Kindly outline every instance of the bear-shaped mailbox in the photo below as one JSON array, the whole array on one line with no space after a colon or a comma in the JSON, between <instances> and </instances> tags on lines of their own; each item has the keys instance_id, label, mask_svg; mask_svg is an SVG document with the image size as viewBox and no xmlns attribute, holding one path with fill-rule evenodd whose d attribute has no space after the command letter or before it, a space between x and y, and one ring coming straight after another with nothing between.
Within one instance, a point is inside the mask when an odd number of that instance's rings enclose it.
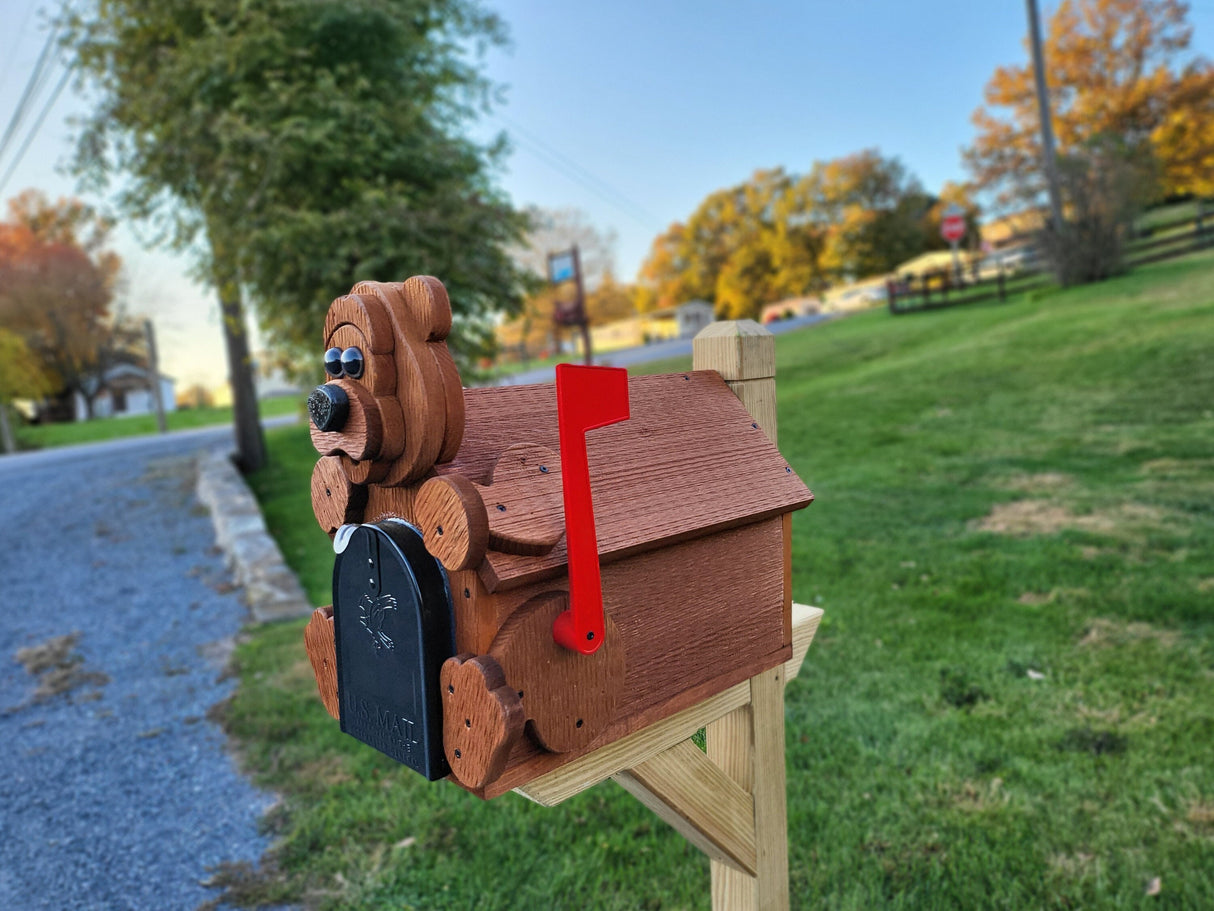
<instances>
[{"instance_id":1,"label":"bear-shaped mailbox","mask_svg":"<svg viewBox=\"0 0 1214 911\"><path fill-rule=\"evenodd\" d=\"M808 505L813 497L721 377L714 370L634 378L608 368L560 368L556 384L464 389L445 341L451 326L450 304L440 281L416 276L403 283L361 283L329 307L322 348L328 380L309 397L312 439L321 456L312 478L313 511L337 550L332 607L317 609L304 634L324 705L345 731L431 777L447 777L489 799L532 781L786 662L792 655L789 512Z\"/></svg>"}]
</instances>

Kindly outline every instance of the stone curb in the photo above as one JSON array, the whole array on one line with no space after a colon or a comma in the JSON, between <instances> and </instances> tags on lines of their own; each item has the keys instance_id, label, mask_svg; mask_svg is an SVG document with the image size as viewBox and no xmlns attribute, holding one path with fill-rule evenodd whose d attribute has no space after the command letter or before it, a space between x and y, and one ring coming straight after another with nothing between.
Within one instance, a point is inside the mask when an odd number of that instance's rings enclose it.
<instances>
[{"instance_id":1,"label":"stone curb","mask_svg":"<svg viewBox=\"0 0 1214 911\"><path fill-rule=\"evenodd\" d=\"M226 451L215 448L199 456L196 491L199 499L210 511L216 534L216 543L225 553L228 566L238 584L244 587L244 599L255 622L262 623L309 616L313 609L296 576L286 565L280 550L266 528L258 503Z\"/></svg>"}]
</instances>

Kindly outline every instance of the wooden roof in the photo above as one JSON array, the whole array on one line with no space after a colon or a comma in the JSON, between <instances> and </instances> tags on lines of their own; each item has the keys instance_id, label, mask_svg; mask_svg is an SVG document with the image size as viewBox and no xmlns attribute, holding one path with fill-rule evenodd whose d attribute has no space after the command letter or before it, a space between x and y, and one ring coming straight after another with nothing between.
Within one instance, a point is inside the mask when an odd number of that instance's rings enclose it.
<instances>
[{"instance_id":1,"label":"wooden roof","mask_svg":"<svg viewBox=\"0 0 1214 911\"><path fill-rule=\"evenodd\" d=\"M814 498L715 370L632 378L629 382L630 420L589 432L587 443L600 558L604 563L806 507ZM488 484L497 459L508 446L536 442L559 452L555 388L553 384L465 389L466 433L456 459L438 467L440 473L457 472L480 484ZM564 538L545 556L517 556L490 551L480 574L489 590L503 590L562 574L567 560Z\"/></svg>"}]
</instances>

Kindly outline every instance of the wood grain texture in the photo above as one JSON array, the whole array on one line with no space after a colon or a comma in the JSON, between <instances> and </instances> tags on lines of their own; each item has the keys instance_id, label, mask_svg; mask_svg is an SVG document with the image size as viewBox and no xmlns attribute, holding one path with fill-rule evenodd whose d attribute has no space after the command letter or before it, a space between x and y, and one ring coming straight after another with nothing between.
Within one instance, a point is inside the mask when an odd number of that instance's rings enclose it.
<instances>
[{"instance_id":1,"label":"wood grain texture","mask_svg":"<svg viewBox=\"0 0 1214 911\"><path fill-rule=\"evenodd\" d=\"M516 555L542 556L552 550L565 533L560 459L556 452L537 444L521 443L506 449L494 468L491 486L479 488L488 509L490 547L495 551Z\"/></svg>"},{"instance_id":2,"label":"wood grain texture","mask_svg":"<svg viewBox=\"0 0 1214 911\"><path fill-rule=\"evenodd\" d=\"M693 363L696 370L715 369L725 381L742 381L775 376L775 341L772 333L752 320L714 322L699 332L693 340Z\"/></svg>"},{"instance_id":3,"label":"wood grain texture","mask_svg":"<svg viewBox=\"0 0 1214 911\"><path fill-rule=\"evenodd\" d=\"M394 393L396 380L395 365L391 352L378 354L369 352L369 344L364 334L358 327L348 324L342 324L325 341L324 348L337 347L344 350L351 347L358 348L363 355L364 361L363 374L355 380L362 384L377 398L390 396Z\"/></svg>"},{"instance_id":4,"label":"wood grain texture","mask_svg":"<svg viewBox=\"0 0 1214 911\"><path fill-rule=\"evenodd\" d=\"M775 394L775 382L774 378L727 382L727 385L744 406L774 445L777 441L777 410Z\"/></svg>"},{"instance_id":5,"label":"wood grain texture","mask_svg":"<svg viewBox=\"0 0 1214 911\"><path fill-rule=\"evenodd\" d=\"M445 340L449 335L452 325L452 312L446 289L441 280L433 276L417 275L409 278L399 286L409 312L416 321L416 334L421 342L436 342Z\"/></svg>"},{"instance_id":6,"label":"wood grain texture","mask_svg":"<svg viewBox=\"0 0 1214 911\"><path fill-rule=\"evenodd\" d=\"M391 354L393 347L392 327L386 308L375 298L364 298L354 293L340 297L332 302L326 314L323 337L327 343L341 325L351 325L359 329L367 341L368 351L374 354Z\"/></svg>"},{"instance_id":7,"label":"wood grain texture","mask_svg":"<svg viewBox=\"0 0 1214 911\"><path fill-rule=\"evenodd\" d=\"M383 461L365 459L360 461L352 460L348 455L342 454L341 459L343 469L351 480L356 484L365 485L379 482L386 476L392 463Z\"/></svg>"},{"instance_id":8,"label":"wood grain texture","mask_svg":"<svg viewBox=\"0 0 1214 911\"><path fill-rule=\"evenodd\" d=\"M321 528L331 537L341 525L361 522L367 499L367 488L351 482L343 469L340 456L325 456L318 460L314 468L311 481L311 498L314 514Z\"/></svg>"},{"instance_id":9,"label":"wood grain texture","mask_svg":"<svg viewBox=\"0 0 1214 911\"><path fill-rule=\"evenodd\" d=\"M783 667L753 677L751 684L751 715L753 727L754 761L753 786L756 850L756 864L754 908L759 909L787 909L789 905L789 878L787 832L784 681Z\"/></svg>"},{"instance_id":10,"label":"wood grain texture","mask_svg":"<svg viewBox=\"0 0 1214 911\"><path fill-rule=\"evenodd\" d=\"M604 610L619 632L627 660L627 680L612 723L595 744L601 746L705 698L717 689L724 689L785 661L791 652L785 640L783 605L782 521L777 518L655 551L602 567ZM555 768L560 762L531 747L529 738L516 749L502 777L486 790L514 787ZM486 610L496 610L493 601L514 592L491 594ZM721 572L706 572L705 567L723 567Z\"/></svg>"},{"instance_id":11,"label":"wood grain texture","mask_svg":"<svg viewBox=\"0 0 1214 911\"><path fill-rule=\"evenodd\" d=\"M442 378L437 364L426 343L434 329L434 320L443 321L442 304L427 299L419 309L407 300L402 283L361 282L354 287L353 294L378 301L387 311L394 340L393 351L396 370L396 396L401 408L405 430L400 455L391 465L381 482L387 486L407 483L421 476L432 468L442 446L445 433L446 410ZM450 317L448 304L445 324L449 327Z\"/></svg>"},{"instance_id":12,"label":"wood grain texture","mask_svg":"<svg viewBox=\"0 0 1214 911\"><path fill-rule=\"evenodd\" d=\"M364 513L366 522L376 522L386 518L400 518L415 524L414 515L414 502L424 480L407 486L395 487L386 487L378 485L368 486L368 498Z\"/></svg>"},{"instance_id":13,"label":"wood grain texture","mask_svg":"<svg viewBox=\"0 0 1214 911\"><path fill-rule=\"evenodd\" d=\"M444 391L445 422L444 427L444 438L438 457L438 462L448 462L456 457L462 442L465 424L465 408L461 378L454 360L445 342L437 342L428 345L438 367Z\"/></svg>"},{"instance_id":14,"label":"wood grain texture","mask_svg":"<svg viewBox=\"0 0 1214 911\"><path fill-rule=\"evenodd\" d=\"M784 568L783 583L783 615L786 641L792 642L792 514L787 514L782 517L783 553L783 564Z\"/></svg>"},{"instance_id":15,"label":"wood grain texture","mask_svg":"<svg viewBox=\"0 0 1214 911\"><path fill-rule=\"evenodd\" d=\"M751 701L751 680L746 680L712 694L684 709L550 771L517 788L518 793L544 806L554 806L623 770L631 768L690 737L699 729ZM798 673L824 614L820 608L793 604L793 635L791 655L783 664L786 680L793 680Z\"/></svg>"},{"instance_id":16,"label":"wood grain texture","mask_svg":"<svg viewBox=\"0 0 1214 911\"><path fill-rule=\"evenodd\" d=\"M421 530L427 550L440 561L449 572L474 568L483 561L489 542L489 523L484 504L475 485L460 475L451 474L438 478L431 478L420 486L413 507L413 523Z\"/></svg>"},{"instance_id":17,"label":"wood grain texture","mask_svg":"<svg viewBox=\"0 0 1214 911\"><path fill-rule=\"evenodd\" d=\"M316 608L304 630L305 647L314 672L320 697L327 712L335 719L340 719L337 674L335 639L333 627L333 611L331 606Z\"/></svg>"},{"instance_id":18,"label":"wood grain texture","mask_svg":"<svg viewBox=\"0 0 1214 911\"><path fill-rule=\"evenodd\" d=\"M371 459L378 453L381 444L383 427L375 399L367 388L356 381L345 379L329 380L328 385L340 387L346 394L349 402L347 419L341 430L322 432L313 424L308 425L314 447L322 455L345 454L355 461Z\"/></svg>"},{"instance_id":19,"label":"wood grain texture","mask_svg":"<svg viewBox=\"0 0 1214 911\"><path fill-rule=\"evenodd\" d=\"M686 740L615 776L617 782L684 837L713 859L732 866L747 874L754 875L757 867L753 798L709 760L692 741Z\"/></svg>"},{"instance_id":20,"label":"wood grain texture","mask_svg":"<svg viewBox=\"0 0 1214 911\"><path fill-rule=\"evenodd\" d=\"M791 648L785 647L751 666L727 672L700 686L681 692L662 702L651 706L631 716L621 717L610 725L590 747L565 753L552 753L539 750L530 738L524 738L513 752L501 777L480 792L480 796L491 798L512 789L520 787L592 752L611 748L613 743L732 687L746 680L762 666L774 667L787 660L791 653Z\"/></svg>"},{"instance_id":21,"label":"wood grain texture","mask_svg":"<svg viewBox=\"0 0 1214 911\"><path fill-rule=\"evenodd\" d=\"M440 681L443 704L443 727L444 751L453 774L467 788L481 788L498 777L514 744L523 733L525 718L521 700L507 683L501 667L491 657L462 654L449 659L441 666Z\"/></svg>"},{"instance_id":22,"label":"wood grain texture","mask_svg":"<svg viewBox=\"0 0 1214 911\"><path fill-rule=\"evenodd\" d=\"M390 466L403 452L406 432L403 413L395 396L381 397L375 400L380 412L380 417L383 429L380 450L375 461L384 466ZM387 476L385 470L379 477Z\"/></svg>"},{"instance_id":23,"label":"wood grain texture","mask_svg":"<svg viewBox=\"0 0 1214 911\"><path fill-rule=\"evenodd\" d=\"M438 462L446 462L454 458L460 447L464 430L464 406L462 384L457 368L445 342L452 326L452 312L447 292L441 281L432 276L414 276L402 284L401 291L407 310L417 318L416 329L435 363L442 391L443 435L437 458Z\"/></svg>"},{"instance_id":24,"label":"wood grain texture","mask_svg":"<svg viewBox=\"0 0 1214 911\"><path fill-rule=\"evenodd\" d=\"M624 689L625 673L625 646L611 618L607 616L604 643L593 655L582 655L556 644L551 633L556 616L568 608L567 592L554 592L534 598L514 613L498 633L488 653L501 665L508 682L517 691L526 715L528 732L545 749L559 754L584 748L595 740L613 718Z\"/></svg>"},{"instance_id":25,"label":"wood grain texture","mask_svg":"<svg viewBox=\"0 0 1214 911\"><path fill-rule=\"evenodd\" d=\"M602 428L587 437L600 559L605 564L637 554L800 508L812 502L812 495L722 380L712 371L634 378L629 383L631 420ZM464 441L456 458L436 470L457 472L480 484L488 484L497 459L512 445L524 439L558 451L555 390L553 385L466 389L467 422ZM560 576L568 559L563 541L540 558L490 552L482 576L489 591L503 590Z\"/></svg>"},{"instance_id":26,"label":"wood grain texture","mask_svg":"<svg viewBox=\"0 0 1214 911\"><path fill-rule=\"evenodd\" d=\"M751 679L747 704L706 725L706 750L708 758L745 792L751 794L756 844L756 870L746 872L712 857L709 861L713 911L751 911L758 908L785 911L788 907L788 885L783 724L783 668L775 668ZM777 439L774 336L750 320L709 325L693 340L693 366L719 371L741 403L774 444ZM785 524L781 521L782 600L791 606L790 533ZM778 739L773 730L776 723L771 716L778 711Z\"/></svg>"}]
</instances>

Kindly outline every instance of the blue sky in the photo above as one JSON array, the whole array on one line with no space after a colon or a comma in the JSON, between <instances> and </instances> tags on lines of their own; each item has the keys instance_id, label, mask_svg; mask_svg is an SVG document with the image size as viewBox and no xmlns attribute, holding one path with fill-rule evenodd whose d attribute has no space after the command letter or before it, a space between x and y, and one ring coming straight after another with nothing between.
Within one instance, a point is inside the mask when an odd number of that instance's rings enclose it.
<instances>
[{"instance_id":1,"label":"blue sky","mask_svg":"<svg viewBox=\"0 0 1214 911\"><path fill-rule=\"evenodd\" d=\"M1024 60L1025 6L1022 0L851 0L753 3L614 0L557 3L504 0L493 5L510 26L513 47L488 54L487 74L505 87L505 105L476 129L513 132L516 145L500 181L517 204L581 208L597 226L617 232L616 264L621 278L633 278L655 234L688 215L708 192L743 180L758 167L781 166L797 172L820 160L871 147L899 157L930 191L964 176L958 150L973 138L969 119L995 66ZM130 309L159 321L165 370L189 381L220 382L225 374L216 308L210 295L187 281L184 263L164 254L147 254L125 230L118 243L128 267ZM37 11L23 22L39 0L0 0L0 124L6 124L43 44ZM69 151L66 118L84 104L68 92L58 102L3 195L36 185L53 194L72 192L73 182L55 169ZM1214 58L1214 0L1194 0L1191 13L1195 51Z\"/></svg>"}]
</instances>

